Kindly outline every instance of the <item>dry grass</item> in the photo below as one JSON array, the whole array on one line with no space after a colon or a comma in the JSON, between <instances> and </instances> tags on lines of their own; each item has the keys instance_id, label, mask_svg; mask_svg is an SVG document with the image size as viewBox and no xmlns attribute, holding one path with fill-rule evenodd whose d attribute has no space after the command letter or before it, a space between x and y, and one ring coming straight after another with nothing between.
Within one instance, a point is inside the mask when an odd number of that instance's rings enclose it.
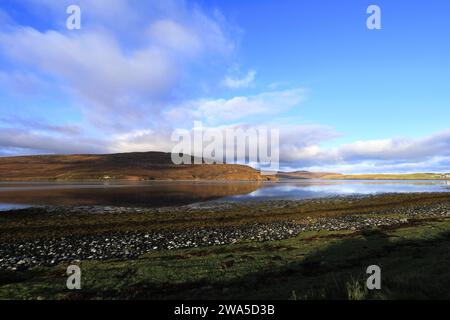
<instances>
[{"instance_id":1,"label":"dry grass","mask_svg":"<svg viewBox=\"0 0 450 320\"><path fill-rule=\"evenodd\" d=\"M111 180L130 180L134 181L147 180L226 180L265 181L270 178L261 175L258 171L247 166L239 165L218 164L210 165L203 164L195 165L173 165L170 153L154 152L144 152L142 153L130 153L99 155L58 155L11 157L0 157L0 181L58 181L81 180L103 180L107 177Z\"/></svg>"}]
</instances>

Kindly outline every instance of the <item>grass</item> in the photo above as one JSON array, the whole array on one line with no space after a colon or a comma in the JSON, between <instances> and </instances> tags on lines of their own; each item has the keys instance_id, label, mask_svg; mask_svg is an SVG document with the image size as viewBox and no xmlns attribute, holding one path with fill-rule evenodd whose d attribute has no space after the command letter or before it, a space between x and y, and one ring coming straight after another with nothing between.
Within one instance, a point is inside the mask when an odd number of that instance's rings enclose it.
<instances>
[{"instance_id":1,"label":"grass","mask_svg":"<svg viewBox=\"0 0 450 320\"><path fill-rule=\"evenodd\" d=\"M153 152L136 152L132 153L107 154L99 155L50 155L7 157L0 158L0 181L67 181L94 180L98 181L111 180L147 181L152 180L204 180L209 181L213 180L242 181L269 181L270 177L261 175L257 170L245 165L223 164L197 164L173 165L171 153ZM190 162L193 163L193 157Z\"/></svg>"},{"instance_id":2,"label":"grass","mask_svg":"<svg viewBox=\"0 0 450 320\"><path fill-rule=\"evenodd\" d=\"M138 259L126 261L87 261L80 264L82 271L82 291L68 291L65 287L65 265L13 273L0 273L0 299L229 299L399 299L450 299L450 219L441 219L434 221L425 221L418 225L388 229L375 229L362 232L307 232L287 240L262 243L244 243L224 246L151 253ZM378 264L382 271L382 290L370 291L365 287L367 265Z\"/></svg>"}]
</instances>

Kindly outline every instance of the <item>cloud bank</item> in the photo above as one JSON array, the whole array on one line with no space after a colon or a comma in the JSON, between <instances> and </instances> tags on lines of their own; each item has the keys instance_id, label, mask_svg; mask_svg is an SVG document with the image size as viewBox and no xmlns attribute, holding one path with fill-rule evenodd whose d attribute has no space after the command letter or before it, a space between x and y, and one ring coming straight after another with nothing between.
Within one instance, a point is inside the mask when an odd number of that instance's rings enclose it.
<instances>
[{"instance_id":1,"label":"cloud bank","mask_svg":"<svg viewBox=\"0 0 450 320\"><path fill-rule=\"evenodd\" d=\"M159 150L170 151L173 145L169 138L175 128L191 129L195 120L201 121L210 128L250 128L262 125L280 130L280 160L284 169L305 169L319 171L354 172L381 172L450 171L450 131L437 132L419 138L397 137L337 143L344 134L325 124L313 123L291 114L299 114L307 101L314 98L312 89L297 85L256 85L256 72L252 66L246 67L244 73L237 72L235 67L239 56L240 29L228 21L218 9L206 10L195 4L173 0L162 1L112 0L79 0L83 18L82 29L76 32L65 30L65 9L72 1L27 0L19 1L30 15L48 16L55 23L34 25L16 21L5 11L0 11L0 92L9 99L0 99L0 155L9 155L37 153L93 153ZM58 114L48 105L62 105ZM284 79L273 79L272 83L285 83ZM62 114L69 109L76 117ZM258 81L262 71L258 68Z\"/></svg>"}]
</instances>

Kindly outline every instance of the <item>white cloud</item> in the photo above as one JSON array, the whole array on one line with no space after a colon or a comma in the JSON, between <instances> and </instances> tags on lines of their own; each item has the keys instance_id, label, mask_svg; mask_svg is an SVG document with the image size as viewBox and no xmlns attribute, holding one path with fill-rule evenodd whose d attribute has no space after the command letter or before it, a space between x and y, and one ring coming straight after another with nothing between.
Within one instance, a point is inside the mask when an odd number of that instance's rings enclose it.
<instances>
[{"instance_id":1,"label":"white cloud","mask_svg":"<svg viewBox=\"0 0 450 320\"><path fill-rule=\"evenodd\" d=\"M326 148L322 147L318 144L314 144L296 148L290 145L282 160L286 161L286 165L290 167L294 166L308 170L312 170L342 172L353 172L357 173L368 172L410 172L427 171L446 172L450 171L450 131L444 131L420 138L416 139L406 138L395 138L379 140L373 140L359 141L330 148Z\"/></svg>"},{"instance_id":2,"label":"white cloud","mask_svg":"<svg viewBox=\"0 0 450 320\"><path fill-rule=\"evenodd\" d=\"M252 70L248 71L247 75L242 78L238 78L230 76L226 76L222 83L224 86L232 89L245 88L249 87L255 80L256 75L256 71Z\"/></svg>"},{"instance_id":3,"label":"white cloud","mask_svg":"<svg viewBox=\"0 0 450 320\"><path fill-rule=\"evenodd\" d=\"M4 116L0 115L0 123L3 123L3 126L11 128L12 125L14 129L15 128L19 128L35 132L39 132L59 134L72 135L77 135L81 133L81 129L78 125L70 124L57 124L57 125L49 123L44 120L37 117L29 118L25 118L18 116L10 116L6 115Z\"/></svg>"},{"instance_id":4,"label":"white cloud","mask_svg":"<svg viewBox=\"0 0 450 320\"><path fill-rule=\"evenodd\" d=\"M349 144L344 145L338 150L343 160L363 160L367 159L378 160L390 160L411 162L417 159L422 159L438 155L450 155L450 131L444 131L425 137L417 139L403 138L395 138L380 140L359 141Z\"/></svg>"},{"instance_id":5,"label":"white cloud","mask_svg":"<svg viewBox=\"0 0 450 320\"><path fill-rule=\"evenodd\" d=\"M306 94L306 90L302 88L297 88L283 91L264 92L253 96L239 96L228 99L201 99L187 102L170 110L166 114L167 118L175 121L182 119L190 121L194 119L199 120L204 120L212 124L225 121L233 121L251 117L279 114L292 108L300 104L305 98Z\"/></svg>"},{"instance_id":6,"label":"white cloud","mask_svg":"<svg viewBox=\"0 0 450 320\"><path fill-rule=\"evenodd\" d=\"M129 2L120 0L108 1L82 1L78 2L82 9L84 20L88 26L79 31L56 30L40 31L33 28L14 25L5 30L0 30L0 49L9 59L12 64L28 70L28 78L38 80L38 74L55 80L53 90L70 94L74 101L72 105L79 106L86 117L96 126L113 129L128 130L137 128L157 122L160 111L166 106L179 86L181 77L186 81L186 71L193 62L206 54L210 58L228 55L234 46L228 37L223 22L207 16L196 7L192 8L181 1L153 2L131 6ZM52 1L43 1L39 6L48 6L49 10L59 12L65 5ZM125 17L131 21L125 29L109 24ZM127 30L127 36L122 35L123 29ZM133 25L137 21L141 21L142 25ZM38 1L28 0L37 5ZM205 62L203 68L209 68ZM150 19L146 20L148 12Z\"/></svg>"},{"instance_id":7,"label":"white cloud","mask_svg":"<svg viewBox=\"0 0 450 320\"><path fill-rule=\"evenodd\" d=\"M214 130L222 133L225 138L225 130L232 130L235 132L241 131L243 134L252 130L256 131L264 126L269 130L278 130L280 135L280 154L282 163L290 160L293 151L298 151L295 155L297 161L301 152L308 152L308 150L315 148L315 144L332 139L338 136L338 133L330 127L315 125L301 125L279 126L273 124L265 126L256 124L232 124L234 125L211 126L204 125L203 129ZM171 141L172 130L168 127L161 130L154 130L150 129L133 131L128 133L114 136L110 151L115 152L144 151L161 151L170 152L177 142ZM224 151L227 150L234 152L234 144L229 144L224 146ZM257 146L257 138L250 136L250 143ZM192 137L193 135L192 127L188 129ZM243 157L246 155L240 154L239 157ZM308 156L313 156L313 154L308 154Z\"/></svg>"},{"instance_id":8,"label":"white cloud","mask_svg":"<svg viewBox=\"0 0 450 320\"><path fill-rule=\"evenodd\" d=\"M0 85L1 87L9 89L9 92L13 93L20 96L25 94L30 95L34 95L45 90L49 89L49 84L44 80L30 72L20 72L16 71L6 72L0 70Z\"/></svg>"},{"instance_id":9,"label":"white cloud","mask_svg":"<svg viewBox=\"0 0 450 320\"><path fill-rule=\"evenodd\" d=\"M422 173L426 172L437 173L446 173L450 172L450 157L435 156L427 160L412 162L399 162L377 161L370 160L347 163L337 162L334 164L327 164L306 166L302 166L302 170L340 173L347 174L389 173Z\"/></svg>"},{"instance_id":10,"label":"white cloud","mask_svg":"<svg viewBox=\"0 0 450 320\"><path fill-rule=\"evenodd\" d=\"M128 133L120 134L114 136L109 147L109 152L117 153L126 152L141 152L154 151L171 152L174 143L170 141L171 132L169 131L147 129L145 130L135 130Z\"/></svg>"},{"instance_id":11,"label":"white cloud","mask_svg":"<svg viewBox=\"0 0 450 320\"><path fill-rule=\"evenodd\" d=\"M25 154L51 154L56 153L60 154L87 153L98 153L105 152L104 141L88 138L81 138L77 139L72 136L60 135L56 136L53 134L51 135L39 132L34 132L28 129L6 128L0 128L0 149L4 153Z\"/></svg>"},{"instance_id":12,"label":"white cloud","mask_svg":"<svg viewBox=\"0 0 450 320\"><path fill-rule=\"evenodd\" d=\"M165 47L179 51L183 53L194 54L198 52L202 49L202 44L200 39L196 33L192 30L187 29L178 23L171 20L165 19L154 22L151 26L149 31L151 38L155 40L159 44Z\"/></svg>"},{"instance_id":13,"label":"white cloud","mask_svg":"<svg viewBox=\"0 0 450 320\"><path fill-rule=\"evenodd\" d=\"M0 35L0 44L7 53L16 60L30 65L59 79L77 97L81 100L85 112L95 116L110 117L117 121L117 113L129 119L134 118L146 111L154 111L152 103L172 88L177 76L176 66L164 53L157 48L151 46L128 53L121 49L115 39L104 33L99 32L91 33L83 33L73 36L51 31L42 33L30 28L20 28L13 33Z\"/></svg>"}]
</instances>

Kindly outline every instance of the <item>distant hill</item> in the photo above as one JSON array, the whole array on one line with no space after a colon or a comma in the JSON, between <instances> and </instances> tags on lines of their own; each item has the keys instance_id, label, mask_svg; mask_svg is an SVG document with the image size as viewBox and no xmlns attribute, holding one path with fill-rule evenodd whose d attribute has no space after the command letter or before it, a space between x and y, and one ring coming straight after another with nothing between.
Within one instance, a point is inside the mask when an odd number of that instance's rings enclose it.
<instances>
[{"instance_id":1,"label":"distant hill","mask_svg":"<svg viewBox=\"0 0 450 320\"><path fill-rule=\"evenodd\" d=\"M224 164L173 165L170 153L154 152L144 152L142 153L128 153L97 155L51 155L8 157L0 157L0 181L58 181L81 180L130 180L134 181L169 180L225 180L266 181L274 178L269 176L263 176L256 170L250 167L242 165Z\"/></svg>"},{"instance_id":2,"label":"distant hill","mask_svg":"<svg viewBox=\"0 0 450 320\"><path fill-rule=\"evenodd\" d=\"M399 174L360 174L348 175L336 173L319 172L299 171L293 172L281 172L277 174L277 177L281 179L314 179L337 180L450 180L450 173L445 174L427 173Z\"/></svg>"},{"instance_id":3,"label":"distant hill","mask_svg":"<svg viewBox=\"0 0 450 320\"><path fill-rule=\"evenodd\" d=\"M279 172L277 175L278 178L285 179L322 179L326 176L336 176L340 174L333 173L319 172L300 171L296 171L294 172Z\"/></svg>"},{"instance_id":4,"label":"distant hill","mask_svg":"<svg viewBox=\"0 0 450 320\"><path fill-rule=\"evenodd\" d=\"M445 174L427 173L414 173L412 174L365 174L351 175L335 174L325 175L322 179L345 180L450 180L450 173Z\"/></svg>"}]
</instances>

